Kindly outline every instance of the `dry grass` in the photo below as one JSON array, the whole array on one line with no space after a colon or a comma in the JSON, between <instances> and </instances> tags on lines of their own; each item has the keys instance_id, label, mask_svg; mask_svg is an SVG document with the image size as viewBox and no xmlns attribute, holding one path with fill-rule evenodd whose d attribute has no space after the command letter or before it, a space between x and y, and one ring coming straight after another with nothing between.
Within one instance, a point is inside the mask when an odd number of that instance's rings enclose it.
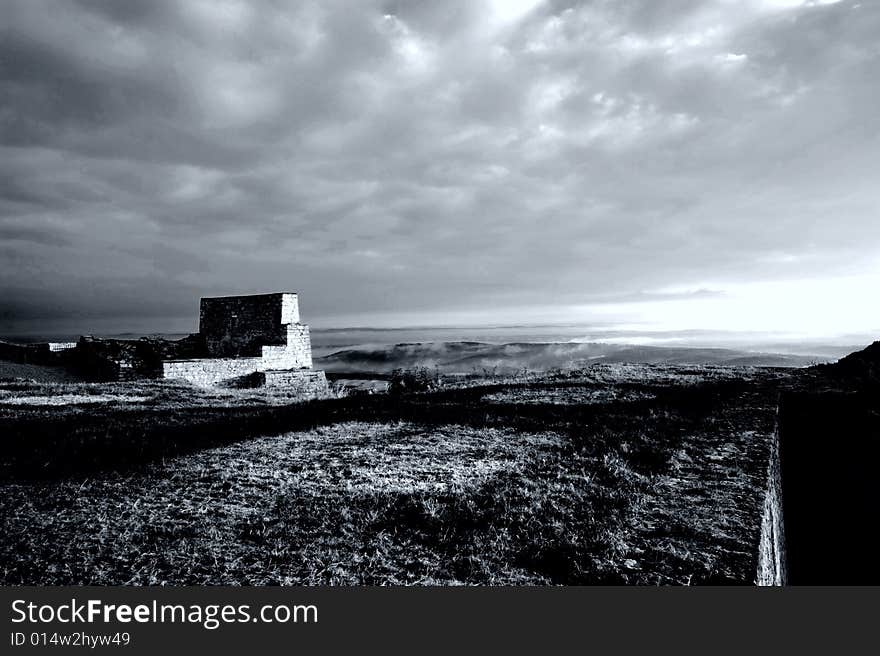
<instances>
[{"instance_id":1,"label":"dry grass","mask_svg":"<svg viewBox=\"0 0 880 656\"><path fill-rule=\"evenodd\" d=\"M482 400L492 403L548 404L571 405L621 403L649 400L655 397L649 391L629 389L623 386L615 385L604 385L592 387L580 385L576 387L546 387L519 389L509 389L484 396Z\"/></svg>"},{"instance_id":2,"label":"dry grass","mask_svg":"<svg viewBox=\"0 0 880 656\"><path fill-rule=\"evenodd\" d=\"M22 379L45 383L65 383L78 382L79 378L64 367L53 367L38 365L11 362L0 360L0 380Z\"/></svg>"},{"instance_id":3,"label":"dry grass","mask_svg":"<svg viewBox=\"0 0 880 656\"><path fill-rule=\"evenodd\" d=\"M287 392L282 388L257 388L251 389L201 388L181 381L169 380L142 380L110 383L42 382L35 380L0 380L0 417L4 416L2 407L11 405L54 406L68 406L101 404L138 409L159 408L170 411L203 407L222 408L287 405L297 400L296 394Z\"/></svg>"},{"instance_id":4,"label":"dry grass","mask_svg":"<svg viewBox=\"0 0 880 656\"><path fill-rule=\"evenodd\" d=\"M93 583L414 584L752 583L755 571L761 502L778 378L777 373L682 370L680 379L667 367L642 384L625 375L611 383L612 371L400 398L374 397L283 407L256 398L219 411L198 391L148 385L93 388L93 393L151 396L149 401L88 406L91 425L126 454L124 459L107 456L94 467L38 479L14 475L0 488L0 580L7 584ZM49 411L69 419L78 409L17 406L14 410L20 443L26 445L29 416L41 422ZM165 461L126 459L139 443L160 438L176 448L165 452ZM219 447L175 450L180 442L215 433ZM610 382L620 394L600 394Z\"/></svg>"}]
</instances>

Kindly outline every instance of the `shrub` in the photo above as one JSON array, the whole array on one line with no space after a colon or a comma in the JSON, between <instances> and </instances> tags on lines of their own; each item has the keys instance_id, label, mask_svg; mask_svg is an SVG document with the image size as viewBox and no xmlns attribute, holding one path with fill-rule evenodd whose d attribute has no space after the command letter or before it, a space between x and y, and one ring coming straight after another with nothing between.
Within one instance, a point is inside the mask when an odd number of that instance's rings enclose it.
<instances>
[{"instance_id":1,"label":"shrub","mask_svg":"<svg viewBox=\"0 0 880 656\"><path fill-rule=\"evenodd\" d=\"M432 370L426 367L419 367L407 370L401 369L395 369L391 374L388 391L392 394L427 392L437 390L442 386L439 373L436 369Z\"/></svg>"}]
</instances>

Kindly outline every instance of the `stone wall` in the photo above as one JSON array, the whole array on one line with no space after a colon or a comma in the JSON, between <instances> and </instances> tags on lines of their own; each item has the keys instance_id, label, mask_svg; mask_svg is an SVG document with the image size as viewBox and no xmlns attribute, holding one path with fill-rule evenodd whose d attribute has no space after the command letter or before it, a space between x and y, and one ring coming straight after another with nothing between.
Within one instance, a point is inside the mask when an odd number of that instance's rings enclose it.
<instances>
[{"instance_id":1,"label":"stone wall","mask_svg":"<svg viewBox=\"0 0 880 656\"><path fill-rule=\"evenodd\" d=\"M324 371L298 370L289 370L283 371L269 370L264 372L265 382L266 387L297 394L303 398L323 398L329 394L329 387Z\"/></svg>"},{"instance_id":2,"label":"stone wall","mask_svg":"<svg viewBox=\"0 0 880 656\"><path fill-rule=\"evenodd\" d=\"M326 396L329 392L329 386L324 372L306 369L266 370L261 358L218 358L214 359L176 360L163 362L163 374L165 378L185 380L193 384L208 387L232 381L256 374L260 375L260 384L301 395L305 398L317 398Z\"/></svg>"},{"instance_id":3,"label":"stone wall","mask_svg":"<svg viewBox=\"0 0 880 656\"><path fill-rule=\"evenodd\" d=\"M287 337L285 346L262 346L261 354L264 364L264 369L291 369L312 368L312 363L310 337L308 326L301 324L294 324L286 327Z\"/></svg>"},{"instance_id":4,"label":"stone wall","mask_svg":"<svg viewBox=\"0 0 880 656\"><path fill-rule=\"evenodd\" d=\"M184 379L198 385L208 386L224 383L235 384L237 379L261 372L273 372L267 377L281 385L305 386L316 393L327 393L327 384L323 373L311 375L312 360L309 327L300 323L297 295L292 293L273 293L260 295L202 298L200 306L200 337L204 350L204 355L173 357L163 363L162 377Z\"/></svg>"},{"instance_id":5,"label":"stone wall","mask_svg":"<svg viewBox=\"0 0 880 656\"><path fill-rule=\"evenodd\" d=\"M759 556L756 583L760 586L782 586L787 584L785 541L782 501L782 490L779 449L779 431L778 422L771 448L766 496L764 500L759 547Z\"/></svg>"},{"instance_id":6,"label":"stone wall","mask_svg":"<svg viewBox=\"0 0 880 656\"><path fill-rule=\"evenodd\" d=\"M178 340L146 337L135 340L125 340L101 338L89 336L82 336L73 351L62 350L52 354L56 356L62 356L69 353L74 365L80 374L91 380L130 380L159 377L163 375L162 361L167 360L179 360L200 358L206 355L204 343L199 335L192 335Z\"/></svg>"},{"instance_id":7,"label":"stone wall","mask_svg":"<svg viewBox=\"0 0 880 656\"><path fill-rule=\"evenodd\" d=\"M205 338L209 357L251 357L261 355L261 347L273 345L282 346L287 343L287 326L299 323L298 297L292 293L271 293L258 295L202 298L200 305L200 334Z\"/></svg>"},{"instance_id":8,"label":"stone wall","mask_svg":"<svg viewBox=\"0 0 880 656\"><path fill-rule=\"evenodd\" d=\"M213 386L222 382L252 374L260 370L262 361L260 357L248 357L244 358L219 358L184 360L170 360L162 362L163 372L163 377L169 379L182 379L201 386Z\"/></svg>"}]
</instances>

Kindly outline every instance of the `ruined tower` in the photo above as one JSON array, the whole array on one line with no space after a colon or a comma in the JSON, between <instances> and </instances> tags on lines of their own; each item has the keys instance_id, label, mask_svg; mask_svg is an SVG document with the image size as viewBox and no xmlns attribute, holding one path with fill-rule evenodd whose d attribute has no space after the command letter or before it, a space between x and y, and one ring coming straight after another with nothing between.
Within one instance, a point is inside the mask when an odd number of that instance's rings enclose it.
<instances>
[{"instance_id":1,"label":"ruined tower","mask_svg":"<svg viewBox=\"0 0 880 656\"><path fill-rule=\"evenodd\" d=\"M300 323L298 300L296 293L283 292L256 295L201 298L199 333L205 344L207 358L180 360L167 360L163 362L163 377L183 379L199 385L216 385L256 374L266 386L326 387L327 383L323 372L312 370L311 346L308 326Z\"/></svg>"}]
</instances>

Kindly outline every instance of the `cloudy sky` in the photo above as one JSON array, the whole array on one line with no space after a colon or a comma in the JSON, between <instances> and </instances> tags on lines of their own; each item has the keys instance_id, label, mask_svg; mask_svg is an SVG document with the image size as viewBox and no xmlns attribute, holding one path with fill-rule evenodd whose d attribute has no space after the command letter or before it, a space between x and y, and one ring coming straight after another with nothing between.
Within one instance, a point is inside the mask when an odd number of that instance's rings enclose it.
<instances>
[{"instance_id":1,"label":"cloudy sky","mask_svg":"<svg viewBox=\"0 0 880 656\"><path fill-rule=\"evenodd\" d=\"M599 322L671 328L798 330L815 334L880 330L880 183L880 2L770 0L416 1L357 2L5 1L0 32L0 331L64 321L83 331L108 322L131 330L194 329L198 296L282 290L300 291L304 319L315 325L359 325Z\"/></svg>"}]
</instances>

